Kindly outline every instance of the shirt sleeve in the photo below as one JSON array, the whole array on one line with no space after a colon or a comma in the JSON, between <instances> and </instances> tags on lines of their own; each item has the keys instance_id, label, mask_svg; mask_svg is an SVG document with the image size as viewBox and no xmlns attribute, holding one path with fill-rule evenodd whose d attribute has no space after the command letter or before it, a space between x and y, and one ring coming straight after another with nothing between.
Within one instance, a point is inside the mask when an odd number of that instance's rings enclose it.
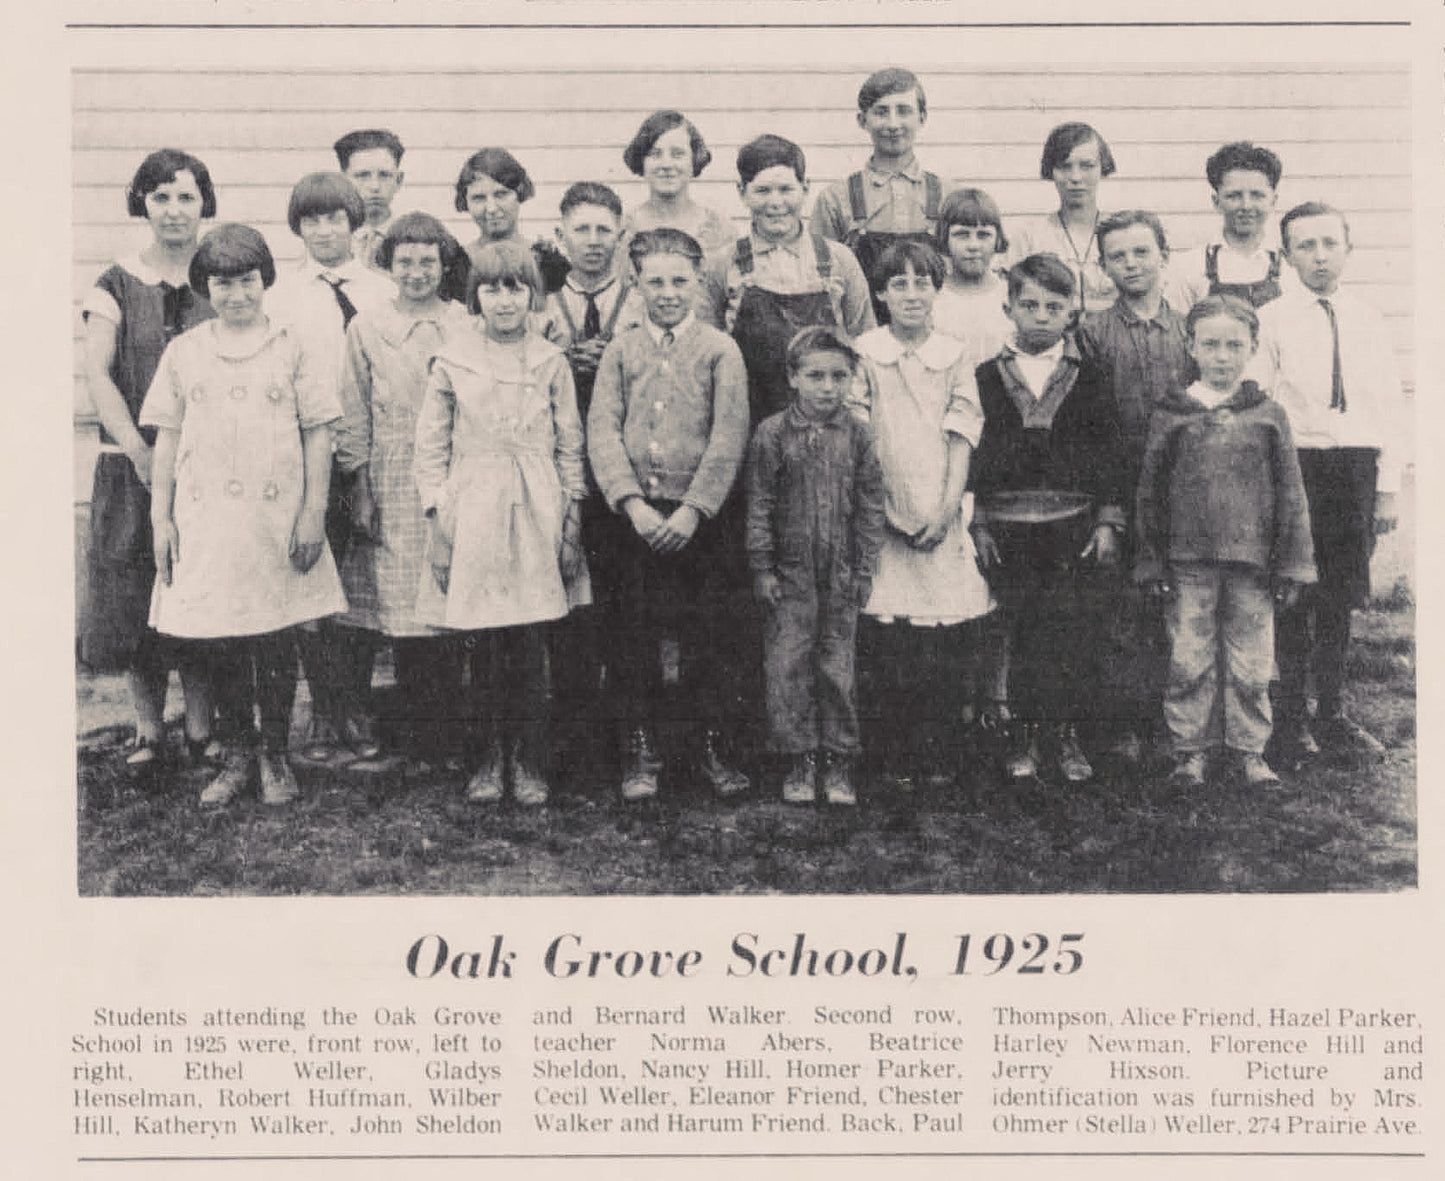
<instances>
[{"instance_id":1,"label":"shirt sleeve","mask_svg":"<svg viewBox=\"0 0 1445 1181\"><path fill-rule=\"evenodd\" d=\"M747 494L746 533L746 549L750 568L754 576L772 572L776 564L776 542L773 524L775 507L778 460L777 431L765 423L755 432L748 449L745 482Z\"/></svg>"},{"instance_id":2,"label":"shirt sleeve","mask_svg":"<svg viewBox=\"0 0 1445 1181\"><path fill-rule=\"evenodd\" d=\"M123 313L118 301L112 293L104 287L98 284L88 290L82 301L82 317L87 319L93 315L118 326L122 323Z\"/></svg>"},{"instance_id":3,"label":"shirt sleeve","mask_svg":"<svg viewBox=\"0 0 1445 1181\"><path fill-rule=\"evenodd\" d=\"M682 501L711 518L720 510L737 477L744 458L751 423L746 372L739 348L730 337L722 337L711 364L713 404L712 427L707 444Z\"/></svg>"},{"instance_id":4,"label":"shirt sleeve","mask_svg":"<svg viewBox=\"0 0 1445 1181\"><path fill-rule=\"evenodd\" d=\"M185 410L185 396L177 366L177 347L174 341L164 350L143 402L138 420L138 425L179 432L183 422Z\"/></svg>"},{"instance_id":5,"label":"shirt sleeve","mask_svg":"<svg viewBox=\"0 0 1445 1181\"><path fill-rule=\"evenodd\" d=\"M1151 417L1141 474L1135 497L1135 518L1137 531L1135 564L1133 572L1134 581L1142 585L1162 579L1166 572L1166 553L1168 536L1169 474L1169 417L1156 411Z\"/></svg>"},{"instance_id":6,"label":"shirt sleeve","mask_svg":"<svg viewBox=\"0 0 1445 1181\"><path fill-rule=\"evenodd\" d=\"M858 431L858 454L854 485L856 501L854 515L855 543L855 578L871 580L876 572L885 532L886 520L886 503L883 473L872 429L865 426Z\"/></svg>"},{"instance_id":7,"label":"shirt sleeve","mask_svg":"<svg viewBox=\"0 0 1445 1181\"><path fill-rule=\"evenodd\" d=\"M850 220L843 205L843 187L835 183L822 192L816 200L810 226L811 232L815 235L841 244L846 236Z\"/></svg>"},{"instance_id":8,"label":"shirt sleeve","mask_svg":"<svg viewBox=\"0 0 1445 1181\"><path fill-rule=\"evenodd\" d=\"M450 375L443 361L434 358L430 364L427 383L417 421L413 470L423 510L435 510L441 507L450 470L456 401Z\"/></svg>"},{"instance_id":9,"label":"shirt sleeve","mask_svg":"<svg viewBox=\"0 0 1445 1181\"><path fill-rule=\"evenodd\" d=\"M1381 446L1377 483L1380 492L1397 492L1401 489L1404 470L1412 460L1410 445L1415 436L1411 419L1412 403L1405 395L1393 344L1384 318L1376 315L1374 329L1370 336L1375 352L1368 371L1374 375L1377 383Z\"/></svg>"},{"instance_id":10,"label":"shirt sleeve","mask_svg":"<svg viewBox=\"0 0 1445 1181\"><path fill-rule=\"evenodd\" d=\"M335 434L335 456L341 471L352 472L368 465L370 461L372 437L372 381L371 364L359 326L359 317L348 327L345 352L343 357L339 397L342 413L341 420Z\"/></svg>"},{"instance_id":11,"label":"shirt sleeve","mask_svg":"<svg viewBox=\"0 0 1445 1181\"><path fill-rule=\"evenodd\" d=\"M964 359L960 359L949 366L945 373L947 399L941 426L945 432L961 437L967 441L971 448L977 448L983 430L983 415L972 366Z\"/></svg>"},{"instance_id":12,"label":"shirt sleeve","mask_svg":"<svg viewBox=\"0 0 1445 1181\"><path fill-rule=\"evenodd\" d=\"M695 313L699 319L723 331L727 330L726 320L728 299L727 286L727 275L732 256L732 244L708 257L703 270L700 296Z\"/></svg>"},{"instance_id":13,"label":"shirt sleeve","mask_svg":"<svg viewBox=\"0 0 1445 1181\"><path fill-rule=\"evenodd\" d=\"M608 344L599 361L587 422L587 454L594 478L609 506L616 512L624 499L643 494L626 449L624 434L626 407L626 392L624 386L623 353L626 337L618 337Z\"/></svg>"},{"instance_id":14,"label":"shirt sleeve","mask_svg":"<svg viewBox=\"0 0 1445 1181\"><path fill-rule=\"evenodd\" d=\"M587 494L584 433L578 412L574 379L569 365L563 355L553 357L549 388L555 435L554 460L562 486L572 500L583 500Z\"/></svg>"},{"instance_id":15,"label":"shirt sleeve","mask_svg":"<svg viewBox=\"0 0 1445 1181\"><path fill-rule=\"evenodd\" d=\"M296 397L298 422L301 430L306 431L341 420L343 415L338 389L337 365L318 366L315 356L306 342L298 337L294 346L292 361L292 379Z\"/></svg>"},{"instance_id":16,"label":"shirt sleeve","mask_svg":"<svg viewBox=\"0 0 1445 1181\"><path fill-rule=\"evenodd\" d=\"M841 277L843 285L842 301L843 328L854 338L877 326L867 281L861 267L856 258L848 248L837 243L830 243L835 269Z\"/></svg>"},{"instance_id":17,"label":"shirt sleeve","mask_svg":"<svg viewBox=\"0 0 1445 1181\"><path fill-rule=\"evenodd\" d=\"M1275 499L1275 534L1272 548L1273 576L1302 584L1317 582L1311 525L1306 491L1286 411L1276 405L1274 409L1277 428L1274 453L1272 457Z\"/></svg>"}]
</instances>

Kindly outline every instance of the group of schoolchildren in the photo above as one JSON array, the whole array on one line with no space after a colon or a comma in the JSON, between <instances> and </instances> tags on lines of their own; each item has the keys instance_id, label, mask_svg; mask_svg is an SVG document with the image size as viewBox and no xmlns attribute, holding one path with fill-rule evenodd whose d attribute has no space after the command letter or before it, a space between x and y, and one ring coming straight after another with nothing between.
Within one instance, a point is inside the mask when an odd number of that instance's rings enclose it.
<instances>
[{"instance_id":1,"label":"group of schoolchildren","mask_svg":"<svg viewBox=\"0 0 1445 1181\"><path fill-rule=\"evenodd\" d=\"M1265 744L1286 760L1375 742L1341 708L1351 608L1363 602L1375 532L1384 528L1400 392L1380 317L1338 283L1351 245L1344 215L1317 202L1290 209L1266 246L1281 164L1267 148L1226 144L1206 169L1224 225L1220 241L1171 260L1161 222L1149 212L1099 213L1097 183L1115 169L1106 141L1087 124L1062 124L1045 144L1041 174L1059 189L1058 214L1009 230L986 192L944 184L913 153L928 111L913 74L890 68L867 79L857 105L874 150L865 167L817 198L809 227L804 151L769 134L738 150L738 189L752 223L741 239L688 191L711 157L696 127L674 110L649 116L623 156L650 196L630 217L607 185L578 182L562 198L556 244L525 241L517 217L534 186L510 152L487 147L466 160L455 190L481 235L465 246L424 212L393 217L404 147L390 131L356 131L336 143L340 172L308 175L292 191L288 223L307 248L301 267L280 277L262 235L236 223L197 233L216 201L204 164L175 150L148 157L128 196L155 236L138 258L110 269L87 301L87 368L104 432L93 521L91 642L129 667L140 717L133 766L165 757L155 697L169 666L182 668L191 751L219 766L200 802L220 807L256 784L270 805L297 798L287 741L300 664L312 698L312 727L295 758L319 766L442 768L466 774L469 801L546 802L558 726L578 771L615 763L622 798L641 801L683 767L720 798L749 789L750 728L761 704L786 801L855 804L864 751L883 791L958 773L992 757L1007 781L1087 782L1102 751L1137 765L1152 741L1168 742L1176 784L1203 784L1211 752L1229 751L1248 785L1277 785ZM370 687L381 646L393 654L399 715L378 720Z\"/></svg>"}]
</instances>

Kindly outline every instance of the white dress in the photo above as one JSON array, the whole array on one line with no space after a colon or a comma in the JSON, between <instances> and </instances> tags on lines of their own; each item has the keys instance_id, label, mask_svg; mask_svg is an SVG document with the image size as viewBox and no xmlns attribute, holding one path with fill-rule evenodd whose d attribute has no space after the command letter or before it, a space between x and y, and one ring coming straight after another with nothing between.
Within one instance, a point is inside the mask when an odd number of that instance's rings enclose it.
<instances>
[{"instance_id":1,"label":"white dress","mask_svg":"<svg viewBox=\"0 0 1445 1181\"><path fill-rule=\"evenodd\" d=\"M919 626L957 624L987 613L993 606L987 584L978 569L968 525L972 516L972 493L964 493L944 540L928 553L912 546L907 538L920 532L935 511L946 480L948 435L963 437L972 449L979 442L983 421L971 363L962 342L935 332L917 346L905 346L885 327L863 334L854 344L866 363L868 408L883 471L888 525L866 614L885 620L904 619Z\"/></svg>"},{"instance_id":2,"label":"white dress","mask_svg":"<svg viewBox=\"0 0 1445 1181\"><path fill-rule=\"evenodd\" d=\"M303 431L338 422L342 412L334 387L317 377L313 363L291 329L272 323L260 342L243 355L234 355L212 319L174 339L165 351L141 411L140 423L178 432L173 515L180 539L171 585L156 580L149 623L159 632L186 638L217 638L265 634L347 609L332 554L326 545L313 569L303 574L290 563L290 545L304 492Z\"/></svg>"},{"instance_id":3,"label":"white dress","mask_svg":"<svg viewBox=\"0 0 1445 1181\"><path fill-rule=\"evenodd\" d=\"M936 298L933 310L933 324L936 332L960 341L964 346L967 359L974 367L994 357L1013 336L1015 326L1002 307L1007 299L1007 284L991 272L978 288L960 289L946 283Z\"/></svg>"},{"instance_id":4,"label":"white dress","mask_svg":"<svg viewBox=\"0 0 1445 1181\"><path fill-rule=\"evenodd\" d=\"M439 528L453 542L448 591L443 595L434 578L429 557L422 570L415 611L420 622L451 629L486 629L534 623L557 618L592 599L585 571L569 585L560 570L564 515L570 502L586 497L583 436L571 372L561 349L531 332L520 346L502 346L488 340L479 319L472 331L451 335L433 360L417 425L415 472L423 509L436 508Z\"/></svg>"}]
</instances>

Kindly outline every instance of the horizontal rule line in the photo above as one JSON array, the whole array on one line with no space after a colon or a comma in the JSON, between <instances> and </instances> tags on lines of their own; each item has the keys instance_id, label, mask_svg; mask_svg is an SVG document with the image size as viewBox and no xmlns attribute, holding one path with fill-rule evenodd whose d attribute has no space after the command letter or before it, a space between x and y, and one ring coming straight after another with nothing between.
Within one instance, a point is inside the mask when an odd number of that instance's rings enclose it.
<instances>
[{"instance_id":1,"label":"horizontal rule line","mask_svg":"<svg viewBox=\"0 0 1445 1181\"><path fill-rule=\"evenodd\" d=\"M627 1160L758 1159L764 1160L869 1158L876 1159L950 1158L1150 1158L1174 1157L1223 1158L1425 1159L1425 1152L1288 1152L1284 1151L1228 1152L1190 1151L1005 1152L855 1152L833 1153L780 1152L731 1153L616 1153L370 1154L176 1156L77 1156L77 1163L210 1163L256 1161L402 1161L429 1160Z\"/></svg>"},{"instance_id":2,"label":"horizontal rule line","mask_svg":"<svg viewBox=\"0 0 1445 1181\"><path fill-rule=\"evenodd\" d=\"M730 29L753 30L786 29L809 31L820 29L902 30L911 29L1020 29L1205 28L1396 28L1412 26L1408 20L1266 20L1222 22L1198 21L1048 22L847 22L812 23L798 22L702 23L536 23L300 22L229 23L137 22L70 22L65 27L70 30L84 31L265 30L501 30L649 30Z\"/></svg>"}]
</instances>

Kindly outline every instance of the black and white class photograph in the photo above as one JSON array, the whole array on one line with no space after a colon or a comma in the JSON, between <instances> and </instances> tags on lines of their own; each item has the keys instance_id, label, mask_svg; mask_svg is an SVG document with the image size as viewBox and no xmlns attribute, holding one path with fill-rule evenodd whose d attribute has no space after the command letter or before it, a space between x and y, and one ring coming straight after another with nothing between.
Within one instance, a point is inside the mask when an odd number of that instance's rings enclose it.
<instances>
[{"instance_id":1,"label":"black and white class photograph","mask_svg":"<svg viewBox=\"0 0 1445 1181\"><path fill-rule=\"evenodd\" d=\"M1413 104L1409 61L1242 52L1195 61L1189 29L1172 29L1173 57L1062 51L1058 37L985 53L967 28L831 34L464 29L340 54L300 35L288 53L146 53L71 71L77 885L80 896L1260 894L1403 891L1417 887Z\"/></svg>"}]
</instances>

